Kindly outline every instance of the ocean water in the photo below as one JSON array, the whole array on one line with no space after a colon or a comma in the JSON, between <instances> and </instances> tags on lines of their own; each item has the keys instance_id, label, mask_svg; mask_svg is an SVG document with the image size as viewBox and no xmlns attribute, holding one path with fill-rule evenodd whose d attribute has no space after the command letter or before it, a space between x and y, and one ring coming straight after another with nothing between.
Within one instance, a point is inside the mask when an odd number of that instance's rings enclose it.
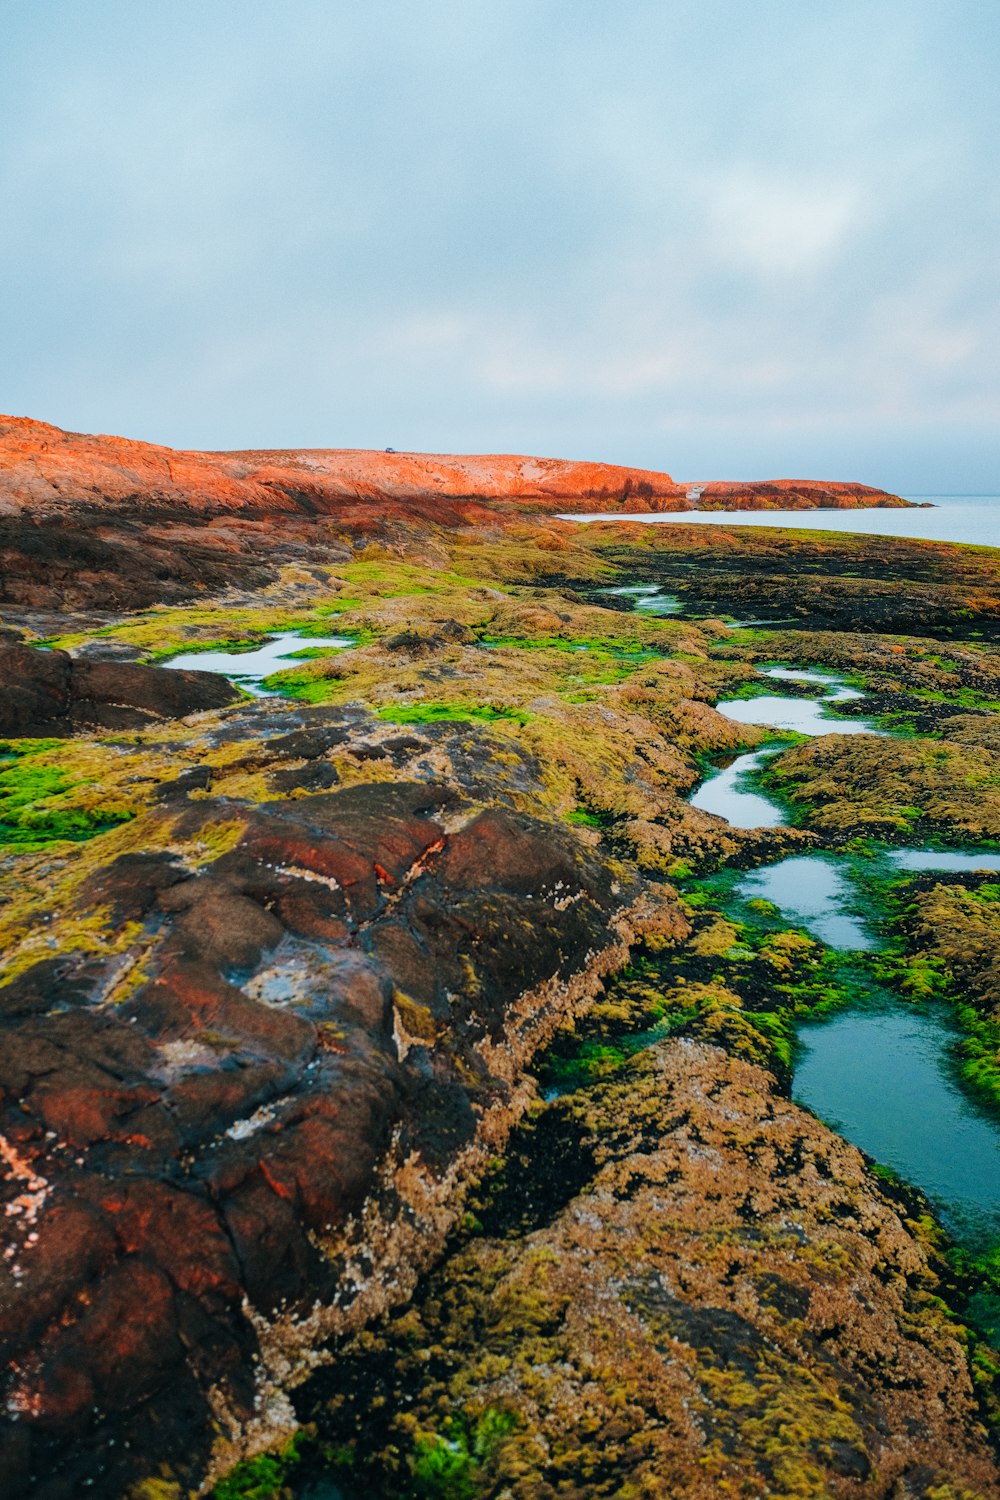
<instances>
[{"instance_id":1,"label":"ocean water","mask_svg":"<svg viewBox=\"0 0 1000 1500\"><path fill-rule=\"evenodd\" d=\"M807 511L650 513L629 514L626 518L620 513L567 514L560 518L583 522L622 519L657 524L742 525L790 527L961 543L1000 548L1000 495L910 495L904 497L922 504L929 502L933 509L905 509L883 508L859 510L821 509Z\"/></svg>"}]
</instances>

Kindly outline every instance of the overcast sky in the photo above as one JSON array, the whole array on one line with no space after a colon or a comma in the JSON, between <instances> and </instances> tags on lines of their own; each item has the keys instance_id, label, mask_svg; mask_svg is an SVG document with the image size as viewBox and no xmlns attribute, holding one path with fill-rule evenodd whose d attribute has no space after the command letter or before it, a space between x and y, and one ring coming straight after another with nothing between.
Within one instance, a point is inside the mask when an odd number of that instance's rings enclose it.
<instances>
[{"instance_id":1,"label":"overcast sky","mask_svg":"<svg viewBox=\"0 0 1000 1500\"><path fill-rule=\"evenodd\" d=\"M904 492L1000 491L1000 176L997 169L1000 5L982 0L358 0L5 0L0 38L0 408L84 431L109 431L183 447L352 446L447 451L513 451L610 460L666 469L680 478L810 476L862 480Z\"/></svg>"}]
</instances>

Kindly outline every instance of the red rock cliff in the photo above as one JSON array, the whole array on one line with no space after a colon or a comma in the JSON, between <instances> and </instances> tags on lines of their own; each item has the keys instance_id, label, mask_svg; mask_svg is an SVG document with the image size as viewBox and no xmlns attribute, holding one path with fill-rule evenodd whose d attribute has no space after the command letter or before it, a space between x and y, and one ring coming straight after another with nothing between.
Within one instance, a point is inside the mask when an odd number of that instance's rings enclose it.
<instances>
[{"instance_id":1,"label":"red rock cliff","mask_svg":"<svg viewBox=\"0 0 1000 1500\"><path fill-rule=\"evenodd\" d=\"M51 425L23 418L0 417L0 513L52 514L89 505L111 510L179 510L199 515L334 514L358 502L376 502L444 520L462 502L530 504L531 508L639 511L644 510L846 507L902 504L898 497L854 483L799 481L715 482L691 489L658 472L606 464L512 455L442 455L343 449L224 452L183 451L112 436L71 434Z\"/></svg>"}]
</instances>

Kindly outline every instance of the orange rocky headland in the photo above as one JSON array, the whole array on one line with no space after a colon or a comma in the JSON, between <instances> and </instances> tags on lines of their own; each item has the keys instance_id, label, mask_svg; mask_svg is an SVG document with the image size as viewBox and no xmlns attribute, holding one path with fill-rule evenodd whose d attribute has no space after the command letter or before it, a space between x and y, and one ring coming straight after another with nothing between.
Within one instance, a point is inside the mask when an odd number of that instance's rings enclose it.
<instances>
[{"instance_id":1,"label":"orange rocky headland","mask_svg":"<svg viewBox=\"0 0 1000 1500\"><path fill-rule=\"evenodd\" d=\"M714 508L846 508L906 504L899 497L859 484L791 480L713 483L696 487L702 499L689 498L689 487L665 473L608 464L512 455L448 455L343 449L224 452L181 451L113 436L70 434L48 424L14 417L0 417L0 514L26 510L46 512L97 503L112 510L140 505L177 507L200 514L337 513L350 501L421 503L429 501L527 501L546 509L584 501L627 511Z\"/></svg>"},{"instance_id":2,"label":"orange rocky headland","mask_svg":"<svg viewBox=\"0 0 1000 1500\"><path fill-rule=\"evenodd\" d=\"M442 528L511 528L531 517L569 511L682 511L694 509L761 509L905 505L900 498L862 485L785 481L701 485L701 501L689 499L689 487L662 473L605 464L508 455L455 456L341 449L239 452L188 452L112 436L85 436L29 419L0 416L0 602L30 608L130 608L185 599L209 587L260 586L274 580L281 565L318 549L335 559L337 546L365 539L394 541Z\"/></svg>"}]
</instances>

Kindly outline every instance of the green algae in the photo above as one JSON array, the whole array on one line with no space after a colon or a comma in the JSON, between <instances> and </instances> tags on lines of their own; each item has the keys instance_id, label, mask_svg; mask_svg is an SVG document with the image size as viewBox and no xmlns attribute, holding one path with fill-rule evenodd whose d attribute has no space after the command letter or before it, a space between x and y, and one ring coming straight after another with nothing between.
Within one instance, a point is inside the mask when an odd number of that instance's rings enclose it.
<instances>
[{"instance_id":1,"label":"green algae","mask_svg":"<svg viewBox=\"0 0 1000 1500\"><path fill-rule=\"evenodd\" d=\"M331 620L358 608L361 600L340 596L301 609L278 605L224 605L175 608L158 607L96 629L59 634L36 643L58 649L71 650L97 640L120 642L140 650L146 660L155 664L182 653L222 650L230 651L253 650L268 636L281 631L296 631L304 636L328 634Z\"/></svg>"},{"instance_id":2,"label":"green algae","mask_svg":"<svg viewBox=\"0 0 1000 1500\"><path fill-rule=\"evenodd\" d=\"M303 1461L315 1444L315 1433L303 1429L298 1432L281 1448L264 1452L239 1464L210 1491L210 1500L281 1500L290 1493L288 1486L302 1466Z\"/></svg>"},{"instance_id":3,"label":"green algae","mask_svg":"<svg viewBox=\"0 0 1000 1500\"><path fill-rule=\"evenodd\" d=\"M361 560L341 566L336 575L368 596L391 598L436 594L479 588L486 582L503 592L503 585L497 583L495 576L484 577L447 569L434 569L381 556L377 559L367 560L362 556Z\"/></svg>"},{"instance_id":4,"label":"green algae","mask_svg":"<svg viewBox=\"0 0 1000 1500\"><path fill-rule=\"evenodd\" d=\"M904 996L947 1004L960 1030L960 1073L964 1083L1000 1111L1000 977L996 956L1000 948L1000 886L995 877L936 873L883 880L876 891L885 913L886 949L873 960L880 977Z\"/></svg>"},{"instance_id":5,"label":"green algae","mask_svg":"<svg viewBox=\"0 0 1000 1500\"><path fill-rule=\"evenodd\" d=\"M414 1500L473 1500L479 1488L476 1477L502 1443L520 1424L514 1413L489 1407L475 1418L463 1411L445 1417L439 1431L416 1430L413 1439L413 1449L406 1457Z\"/></svg>"},{"instance_id":6,"label":"green algae","mask_svg":"<svg viewBox=\"0 0 1000 1500\"><path fill-rule=\"evenodd\" d=\"M376 710L377 717L385 721L402 724L415 724L443 722L495 723L505 721L524 725L530 722L532 715L524 711L485 704L476 704L441 701L427 701L414 704L393 704L385 705Z\"/></svg>"},{"instance_id":7,"label":"green algae","mask_svg":"<svg viewBox=\"0 0 1000 1500\"><path fill-rule=\"evenodd\" d=\"M869 994L875 982L862 965L789 927L769 903L759 903L755 921L734 920L718 908L719 894L734 877L728 873L685 899L695 932L684 946L658 954L641 948L582 1020L558 1032L537 1067L542 1088L562 1093L619 1074L636 1054L668 1036L685 1036L714 1042L746 1060L768 1067L787 1085L794 1062L797 1027L803 1019L827 1015Z\"/></svg>"},{"instance_id":8,"label":"green algae","mask_svg":"<svg viewBox=\"0 0 1000 1500\"><path fill-rule=\"evenodd\" d=\"M86 840L134 817L135 809L101 797L98 784L93 777L73 776L64 741L37 739L0 742L0 847L29 852L55 842ZM98 793L96 804L88 797L82 802L79 793L96 788Z\"/></svg>"},{"instance_id":9,"label":"green algae","mask_svg":"<svg viewBox=\"0 0 1000 1500\"><path fill-rule=\"evenodd\" d=\"M777 791L789 806L796 824L833 838L874 837L893 843L944 840L987 847L1000 847L1000 754L981 745L924 738L890 739L856 735L846 740L802 744L773 759L759 772L762 786Z\"/></svg>"}]
</instances>

